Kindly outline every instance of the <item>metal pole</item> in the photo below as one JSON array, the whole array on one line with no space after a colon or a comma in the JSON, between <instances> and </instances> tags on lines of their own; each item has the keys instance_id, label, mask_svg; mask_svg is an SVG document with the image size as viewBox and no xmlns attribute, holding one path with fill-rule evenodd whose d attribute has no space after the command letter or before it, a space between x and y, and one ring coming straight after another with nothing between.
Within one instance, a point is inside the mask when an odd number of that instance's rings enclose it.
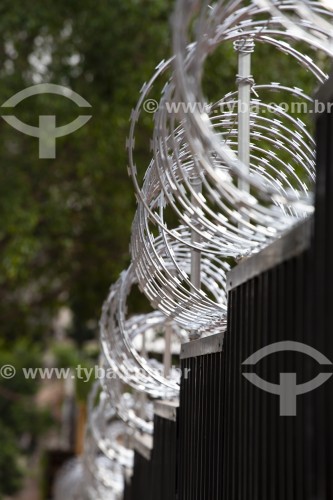
<instances>
[{"instance_id":1,"label":"metal pole","mask_svg":"<svg viewBox=\"0 0 333 500\"><path fill-rule=\"evenodd\" d=\"M251 92L254 82L251 72L251 55L254 50L254 42L252 38L247 39L246 38L235 41L234 48L238 53L238 73L237 77L238 91L238 158L248 169L248 174L250 169L250 114ZM240 178L238 181L238 187L242 190L246 192L250 191L249 183L245 180Z\"/></svg>"},{"instance_id":2,"label":"metal pole","mask_svg":"<svg viewBox=\"0 0 333 500\"><path fill-rule=\"evenodd\" d=\"M191 282L193 286L192 290L197 289L201 290L201 251L193 248L191 248ZM189 180L194 193L198 194L202 193L202 181L199 175L191 176ZM193 244L200 243L201 239L199 234L195 230L191 230L191 243ZM199 207L199 203L194 194L192 192L191 198L191 202L193 207ZM195 339L199 337L198 333L195 331L191 331L189 335L190 339ZM198 225L197 216L194 213L193 220L193 224Z\"/></svg>"},{"instance_id":3,"label":"metal pole","mask_svg":"<svg viewBox=\"0 0 333 500\"><path fill-rule=\"evenodd\" d=\"M191 248L191 281L193 288L200 289L201 287L201 251L196 249ZM200 176L194 176L190 178L190 183L193 189L196 194L200 194L202 191L202 182ZM200 235L196 231L192 230L191 235L191 240L192 244L200 243ZM194 207L198 207L199 204L193 193L191 197L191 202ZM194 215L194 223L198 222L197 221Z\"/></svg>"},{"instance_id":4,"label":"metal pole","mask_svg":"<svg viewBox=\"0 0 333 500\"><path fill-rule=\"evenodd\" d=\"M140 392L138 396L138 398L141 408L140 406L139 413L140 417L143 418L145 417L145 406L147 402L147 396L145 392ZM146 334L145 330L142 334L141 354L141 356L145 358L147 357L146 342Z\"/></svg>"},{"instance_id":5,"label":"metal pole","mask_svg":"<svg viewBox=\"0 0 333 500\"><path fill-rule=\"evenodd\" d=\"M164 370L164 376L167 377L170 375L172 360L171 344L172 340L172 335L173 331L171 323L168 322L166 326L165 335L164 334L165 342L165 346L163 358Z\"/></svg>"}]
</instances>

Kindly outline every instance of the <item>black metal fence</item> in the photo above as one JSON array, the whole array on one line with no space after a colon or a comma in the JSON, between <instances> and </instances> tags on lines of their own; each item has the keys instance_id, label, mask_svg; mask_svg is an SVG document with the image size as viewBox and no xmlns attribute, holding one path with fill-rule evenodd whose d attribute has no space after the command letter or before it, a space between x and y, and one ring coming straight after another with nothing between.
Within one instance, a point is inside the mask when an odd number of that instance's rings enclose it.
<instances>
[{"instance_id":1,"label":"black metal fence","mask_svg":"<svg viewBox=\"0 0 333 500\"><path fill-rule=\"evenodd\" d=\"M135 451L135 456L133 474L132 479L126 483L125 487L124 500L176 500L176 496L177 450L177 440L178 436L177 427L177 411L178 404L174 403L168 403L158 402L155 406L153 447L147 445L147 439L140 437L134 438L133 443Z\"/></svg>"},{"instance_id":2,"label":"black metal fence","mask_svg":"<svg viewBox=\"0 0 333 500\"><path fill-rule=\"evenodd\" d=\"M229 273L229 307L228 328L223 341L223 349L212 340L198 341L183 348L182 368L191 370L188 380L182 379L179 419L180 438L179 445L179 463L180 469L179 500L327 500L333 498L333 378L314 390L295 396L296 406L293 411L285 412L283 397L253 385L244 375L249 372L274 385L281 386L283 374L294 374L298 386L312 380L321 373L332 373L332 366L322 366L306 353L288 349L264 356L254 367L242 364L252 355L264 347L283 342L291 342L311 347L333 361L333 117L329 112L317 117L317 137L318 157L315 217L303 223L260 253L243 262ZM331 80L322 90L319 99L327 102L333 93Z\"/></svg>"},{"instance_id":3,"label":"black metal fence","mask_svg":"<svg viewBox=\"0 0 333 500\"><path fill-rule=\"evenodd\" d=\"M222 478L221 474L222 458L222 434L221 417L223 393L223 362L222 347L223 337L220 335L183 345L181 365L183 377L181 387L179 415L179 439L178 446L179 464L178 499L199 500L219 498L222 490Z\"/></svg>"},{"instance_id":4,"label":"black metal fence","mask_svg":"<svg viewBox=\"0 0 333 500\"><path fill-rule=\"evenodd\" d=\"M327 108L326 112L317 116L317 176L316 191L314 237L311 266L313 272L313 291L311 295L312 309L313 313L311 317L311 338L315 347L333 362L333 308L332 304L333 290L333 115ZM333 498L333 431L332 427L333 417L333 383L331 378L328 383L310 394L313 402L312 428L314 477L312 490L314 498L324 499ZM320 102L333 103L333 75L323 87L317 97ZM320 371L324 371L323 366Z\"/></svg>"},{"instance_id":5,"label":"black metal fence","mask_svg":"<svg viewBox=\"0 0 333 500\"><path fill-rule=\"evenodd\" d=\"M254 257L247 260L229 274L229 315L228 330L225 336L210 337L183 346L182 359L182 371L190 370L188 378L182 380L179 416L179 476L179 500L209 500L213 499L240 500L278 499L289 500L304 499L302 488L296 496L296 481L305 489L312 474L307 454L310 450L306 437L306 399L298 401L297 417L279 417L279 398L257 388L243 376L243 361L262 347L284 340L306 343L311 333L307 327L309 308L307 304L310 279L307 271L310 261L309 249L312 223L308 221ZM295 362L302 372L311 371L312 364L305 366L308 361L292 352L262 360L256 371L263 379L278 384L279 373L295 372Z\"/></svg>"},{"instance_id":6,"label":"black metal fence","mask_svg":"<svg viewBox=\"0 0 333 500\"><path fill-rule=\"evenodd\" d=\"M254 366L245 367L242 363L261 348L285 341L312 345L311 341L309 292L311 285L311 275L308 271L311 261L309 248L310 244L311 222L307 222L254 258L252 262L245 263L230 274L229 322L224 344L223 431L223 464L221 472L223 479L223 494L220 498L257 500L262 499L294 500L316 498L308 494L313 475L312 456L311 422L312 400L305 395L296 398L296 416L280 412L281 397L258 387L245 378L244 372L256 373L261 379L277 385L281 385L280 374L297 373L297 384L313 379L314 359L294 351L282 351L266 356Z\"/></svg>"},{"instance_id":7,"label":"black metal fence","mask_svg":"<svg viewBox=\"0 0 333 500\"><path fill-rule=\"evenodd\" d=\"M150 460L139 451L135 450L134 458L134 462L133 475L130 481L126 482L125 489L124 500L140 500L144 499L151 500L149 486L151 483L151 465Z\"/></svg>"},{"instance_id":8,"label":"black metal fence","mask_svg":"<svg viewBox=\"0 0 333 500\"><path fill-rule=\"evenodd\" d=\"M154 431L154 446L152 452L151 464L152 472L152 486L151 484L152 499L169 500L176 500L177 443L178 432L177 431L177 411L174 405L170 405L160 404L155 406Z\"/></svg>"},{"instance_id":9,"label":"black metal fence","mask_svg":"<svg viewBox=\"0 0 333 500\"><path fill-rule=\"evenodd\" d=\"M175 454L177 430L174 422L171 429L157 417L155 421L155 443L150 468L154 470L151 490L154 500L328 500L333 498L333 377L315 389L302 394L294 395L295 407L286 410L286 403L281 394L271 393L283 383L284 374L293 375L298 386L312 380L322 373L332 373L332 365L323 365L297 346L308 346L333 362L333 115L328 113L317 116L317 146L318 150L315 216L304 222L260 253L248 259L232 270L228 277L229 299L228 329L226 333L192 342L183 346L181 357L182 377L178 421L177 459ZM274 350L252 365L244 364L247 359L261 349L282 342L293 343L294 349ZM318 97L323 102L332 101L332 78L324 87ZM272 385L256 386L250 379L253 374ZM147 482L145 492L140 498L147 498Z\"/></svg>"}]
</instances>

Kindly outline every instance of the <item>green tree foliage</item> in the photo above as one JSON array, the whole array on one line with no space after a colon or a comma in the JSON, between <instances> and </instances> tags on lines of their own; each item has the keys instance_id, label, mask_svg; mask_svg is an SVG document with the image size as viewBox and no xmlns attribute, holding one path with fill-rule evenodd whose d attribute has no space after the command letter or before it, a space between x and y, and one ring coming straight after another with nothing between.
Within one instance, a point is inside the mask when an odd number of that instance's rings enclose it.
<instances>
[{"instance_id":1,"label":"green tree foliage","mask_svg":"<svg viewBox=\"0 0 333 500\"><path fill-rule=\"evenodd\" d=\"M37 408L33 400L39 386L39 380L28 379L24 377L23 367L37 368L40 364L41 353L38 347L29 345L26 341L21 340L16 342L14 347L8 350L2 345L0 351L0 367L7 365L15 366L16 375L11 378L0 377L0 498L4 495L10 495L14 493L20 488L24 471L20 463L19 457L24 452L28 452L32 449L37 439L48 427L51 422L49 412ZM26 442L24 446L24 436Z\"/></svg>"},{"instance_id":2,"label":"green tree foliage","mask_svg":"<svg viewBox=\"0 0 333 500\"><path fill-rule=\"evenodd\" d=\"M4 426L0 420L0 440L1 444L0 463L0 499L2 499L4 494L11 495L17 492L21 485L22 477L23 476L22 471L17 461L18 453L15 436L10 428Z\"/></svg>"},{"instance_id":3,"label":"green tree foliage","mask_svg":"<svg viewBox=\"0 0 333 500\"><path fill-rule=\"evenodd\" d=\"M41 362L28 358L29 346L19 355L17 342L23 337L38 343L47 343L53 332L52 322L61 306L69 307L73 314L73 334L79 342L96 334L101 305L111 283L128 263L128 246L135 203L132 185L127 175L127 158L125 146L130 114L143 82L148 79L157 62L170 55L169 18L172 3L160 0L82 0L36 0L32 2L3 0L0 5L0 105L19 91L35 83L49 82L70 87L91 103L92 118L87 125L71 135L57 140L57 159L38 159L38 140L20 133L0 119L0 261L0 335L4 342L0 349L0 364L9 363L17 367L34 367ZM38 383L16 377L11 381L0 380L0 494L12 494L20 484L19 454L21 433L33 434L42 429L41 417L37 417L30 397L36 392ZM38 115L56 115L57 126L67 124L82 113L71 100L47 94L28 98L13 109L1 110L5 114L13 114L30 125L38 126ZM151 120L142 129L143 148L139 153L143 165L150 161L149 144ZM81 397L85 397L88 384L78 388Z\"/></svg>"},{"instance_id":4,"label":"green tree foliage","mask_svg":"<svg viewBox=\"0 0 333 500\"><path fill-rule=\"evenodd\" d=\"M15 93L35 83L50 82L68 86L88 100L92 107L92 118L89 123L74 134L57 140L57 156L55 160L38 159L38 140L19 133L1 119L0 124L0 211L1 215L0 244L1 273L0 278L0 310L2 337L10 341L23 335L45 340L51 333L50 321L59 306L64 304L73 310L75 335L82 339L95 333L101 305L110 284L128 263L128 245L135 204L131 182L128 178L125 146L130 112L136 102L139 90L159 60L168 56L170 43L168 17L171 11L171 3L163 1L109 0L61 1L37 0L28 4L22 0L15 2L4 0L0 7L0 103L4 102ZM39 114L55 114L58 125L64 125L80 115L80 109L70 100L48 94L30 98L7 112L32 125L37 125ZM149 159L149 122L142 135L147 145L140 153L145 164Z\"/></svg>"}]
</instances>

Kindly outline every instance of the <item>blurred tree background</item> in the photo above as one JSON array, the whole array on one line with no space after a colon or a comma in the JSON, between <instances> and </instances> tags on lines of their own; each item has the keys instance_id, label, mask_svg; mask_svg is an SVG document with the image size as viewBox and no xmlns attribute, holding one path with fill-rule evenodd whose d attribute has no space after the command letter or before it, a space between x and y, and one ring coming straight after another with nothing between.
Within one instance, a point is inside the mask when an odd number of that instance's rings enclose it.
<instances>
[{"instance_id":1,"label":"blurred tree background","mask_svg":"<svg viewBox=\"0 0 333 500\"><path fill-rule=\"evenodd\" d=\"M38 160L38 140L19 133L1 119L0 126L1 142L0 146L1 176L0 210L1 216L0 241L1 260L0 291L1 295L0 308L2 336L10 342L23 335L40 341L52 335L52 320L60 306L69 307L73 314L73 334L80 340L95 334L101 305L109 286L127 264L130 227L135 208L132 185L127 175L125 143L131 109L135 105L142 83L150 76L156 63L169 54L169 28L170 2L160 1L58 0L37 0L28 4L22 0L4 0L0 6L1 67L0 72L0 103L33 83L50 82L68 87L83 96L92 106L92 117L88 124L73 134L57 140L57 156L55 160ZM55 114L58 126L65 125L77 117L80 111L72 101L62 96L46 95L28 98L15 108L15 115L27 123L37 126L39 114ZM148 162L149 148L142 148ZM3 114L13 114L13 110L5 110Z\"/></svg>"},{"instance_id":2,"label":"blurred tree background","mask_svg":"<svg viewBox=\"0 0 333 500\"><path fill-rule=\"evenodd\" d=\"M80 343L89 338L96 338L101 306L109 287L129 261L128 249L131 223L135 208L132 184L128 177L125 145L131 110L135 105L141 85L151 74L157 62L170 54L169 19L172 2L163 0L57 0L36 0L32 2L3 0L0 5L0 104L17 92L33 84L47 82L67 86L90 102L92 117L88 124L73 134L57 140L56 159L38 159L38 140L18 132L0 119L0 260L0 318L3 359L21 365L10 353L23 336L26 340L26 349L33 345L43 350L53 338L55 320L61 307L69 308L72 316L70 335ZM0 494L12 494L19 485L19 470L17 463L22 433L30 431L27 417L16 399L36 392L35 382L24 384L16 376L15 382L0 380L0 468ZM3 114L13 114L29 125L38 125L38 115L56 115L57 126L65 125L83 113L72 101L59 96L47 94L28 98L14 109L2 109ZM142 147L142 162L149 162L149 148ZM13 411L21 421L19 425L9 422ZM142 133L149 140L149 122ZM24 358L27 366L36 364Z\"/></svg>"},{"instance_id":3,"label":"blurred tree background","mask_svg":"<svg viewBox=\"0 0 333 500\"><path fill-rule=\"evenodd\" d=\"M2 0L0 7L0 104L32 84L47 82L67 86L90 102L92 118L86 125L73 134L56 140L56 159L38 159L38 140L18 132L0 118L0 259L0 322L3 356L7 361L24 339L27 352L33 346L42 352L54 336L56 319L61 308L69 309L72 319L69 333L80 346L86 339L97 338L100 309L109 287L129 261L128 249L131 223L135 208L135 199L131 182L127 175L127 159L125 147L131 109L135 106L141 86L149 78L158 62L172 54L169 20L173 4L171 0L38 0L29 2L22 0ZM57 126L68 124L81 113L72 101L59 96L46 94L28 98L13 110L2 108L2 114L13 114L30 125L38 125L38 115L56 115ZM19 438L27 427L25 410L16 410L23 420L10 428L8 404L13 402L6 392L8 383L0 379L0 385L4 390L0 394L0 465L14 462L19 449ZM222 93L235 88L236 61L231 44L217 52L208 63L210 79L205 83L208 97L219 97ZM263 81L276 81L291 73L287 56L272 60L266 47L260 47L253 72ZM136 149L139 162L147 166L150 159L151 116L143 119L140 130L140 143ZM297 73L293 67L294 83L311 93L314 83L312 78L304 72ZM9 472L0 477L0 493L11 493L18 485ZM10 388L10 394L32 394L37 388L17 384ZM15 467L9 467L15 477L19 474Z\"/></svg>"}]
</instances>

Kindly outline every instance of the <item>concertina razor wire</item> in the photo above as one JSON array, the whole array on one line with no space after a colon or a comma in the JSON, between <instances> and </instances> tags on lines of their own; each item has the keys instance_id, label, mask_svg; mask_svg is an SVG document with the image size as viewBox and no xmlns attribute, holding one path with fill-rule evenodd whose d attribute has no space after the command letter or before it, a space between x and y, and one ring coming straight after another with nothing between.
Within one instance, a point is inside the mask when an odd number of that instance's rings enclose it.
<instances>
[{"instance_id":1,"label":"concertina razor wire","mask_svg":"<svg viewBox=\"0 0 333 500\"><path fill-rule=\"evenodd\" d=\"M279 105L271 106L269 95L288 95L297 101L312 105L313 100L299 88L276 82L256 83L251 71L251 57L259 44L269 45L275 50L288 55L293 62L311 73L320 85L328 78L320 63L323 54L333 56L333 9L331 0L254 0L250 3L239 0L221 0L211 4L204 0L177 0L173 17L173 57L160 63L150 80L143 85L136 108L132 111L127 142L129 169L138 204L132 227L131 250L132 264L111 287L103 308L100 323L101 354L100 365L113 374L96 383L89 400L86 440L83 456L68 463L61 471L55 483L54 498L122 499L125 478L131 476L134 461L130 438L137 433L153 434L153 400L173 400L178 398L180 373L172 363L179 355L181 343L222 331L226 328L227 316L226 274L234 263L258 251L313 212L313 188L315 180L315 145L312 135L304 123ZM238 62L238 73L235 77L235 87L212 104L206 101L203 85L206 60L221 46L232 42ZM137 165L135 136L147 102L155 87L166 81L152 118L154 125L151 141L151 160L144 173ZM150 301L154 312L132 316L127 314L127 300L134 286Z\"/></svg>"}]
</instances>

